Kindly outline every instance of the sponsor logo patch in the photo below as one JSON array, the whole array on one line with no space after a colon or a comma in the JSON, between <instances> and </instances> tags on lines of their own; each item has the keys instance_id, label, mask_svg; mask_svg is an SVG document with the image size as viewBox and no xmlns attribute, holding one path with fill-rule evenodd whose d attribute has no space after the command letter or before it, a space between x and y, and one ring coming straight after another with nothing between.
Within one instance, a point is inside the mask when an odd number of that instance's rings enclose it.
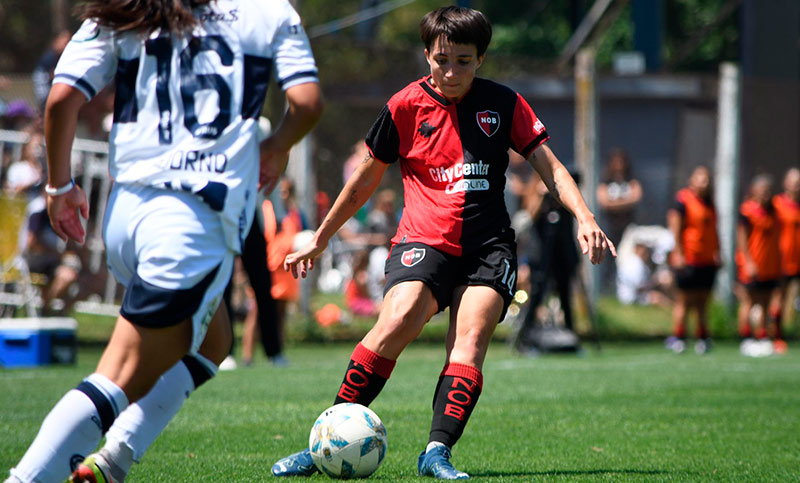
<instances>
[{"instance_id":1,"label":"sponsor logo patch","mask_svg":"<svg viewBox=\"0 0 800 483\"><path fill-rule=\"evenodd\" d=\"M497 112L486 110L487 111L478 112L476 115L477 122L481 130L489 137L496 133L499 128L500 122L500 117Z\"/></svg>"},{"instance_id":2,"label":"sponsor logo patch","mask_svg":"<svg viewBox=\"0 0 800 483\"><path fill-rule=\"evenodd\" d=\"M426 253L426 249L422 248L410 248L412 249L406 250L402 253L401 260L402 265L407 267L411 267L417 264L424 259Z\"/></svg>"}]
</instances>

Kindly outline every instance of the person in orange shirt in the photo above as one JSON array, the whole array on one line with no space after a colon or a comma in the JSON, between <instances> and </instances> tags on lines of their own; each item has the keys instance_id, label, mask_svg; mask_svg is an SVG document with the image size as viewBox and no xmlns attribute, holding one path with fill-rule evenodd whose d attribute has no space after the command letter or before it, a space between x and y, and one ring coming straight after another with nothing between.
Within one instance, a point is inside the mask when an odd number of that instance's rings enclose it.
<instances>
[{"instance_id":1,"label":"person in orange shirt","mask_svg":"<svg viewBox=\"0 0 800 483\"><path fill-rule=\"evenodd\" d=\"M707 321L707 307L713 285L720 262L716 212L711 196L711 178L709 170L706 166L698 166L690 176L688 186L678 191L674 206L667 212L667 224L675 239L675 247L670 256L670 263L674 271L677 288L675 303L673 309L673 336L667 339L667 347L679 354L685 350L685 337L687 316L690 309L697 313L697 322L695 351L700 355L710 350L710 337Z\"/></svg>"},{"instance_id":2,"label":"person in orange shirt","mask_svg":"<svg viewBox=\"0 0 800 483\"><path fill-rule=\"evenodd\" d=\"M738 317L740 337L748 340L753 334L749 319L753 306L758 305L763 309L757 312L755 339L764 339L767 335L765 321L772 291L777 288L781 277L781 259L779 249L779 224L771 201L772 193L772 179L766 175L760 175L755 177L750 186L748 199L741 204L737 232L737 248L736 259L738 278L741 285L738 291L740 302Z\"/></svg>"},{"instance_id":3,"label":"person in orange shirt","mask_svg":"<svg viewBox=\"0 0 800 483\"><path fill-rule=\"evenodd\" d=\"M800 168L791 168L786 172L783 182L784 192L773 197L772 202L780 227L780 236L779 245L781 257L782 278L778 290L774 291L770 307L770 315L776 322L776 337L781 337L781 325L783 314L783 309L790 284L800 280Z\"/></svg>"}]
</instances>

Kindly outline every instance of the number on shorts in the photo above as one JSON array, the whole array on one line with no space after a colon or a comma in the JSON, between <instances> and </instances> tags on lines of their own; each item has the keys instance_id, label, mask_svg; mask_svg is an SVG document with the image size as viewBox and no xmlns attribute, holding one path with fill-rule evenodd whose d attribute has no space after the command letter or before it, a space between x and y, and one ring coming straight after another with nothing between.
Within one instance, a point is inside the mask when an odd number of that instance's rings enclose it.
<instances>
[{"instance_id":1,"label":"number on shorts","mask_svg":"<svg viewBox=\"0 0 800 483\"><path fill-rule=\"evenodd\" d=\"M501 283L507 287L510 294L513 296L514 287L516 279L516 271L514 270L512 271L510 263L507 259L504 259L505 267L504 273L502 278Z\"/></svg>"}]
</instances>

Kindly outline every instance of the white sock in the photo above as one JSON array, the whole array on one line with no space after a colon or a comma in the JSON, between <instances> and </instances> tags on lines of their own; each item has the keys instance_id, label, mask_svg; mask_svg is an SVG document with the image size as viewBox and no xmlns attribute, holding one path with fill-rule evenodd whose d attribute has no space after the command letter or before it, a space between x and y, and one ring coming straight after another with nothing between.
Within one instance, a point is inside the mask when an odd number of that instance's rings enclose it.
<instances>
[{"instance_id":1,"label":"white sock","mask_svg":"<svg viewBox=\"0 0 800 483\"><path fill-rule=\"evenodd\" d=\"M75 388L66 393L45 418L37 436L17 466L10 471L13 476L25 482L34 481L43 483L64 481L70 474L74 466L81 461L94 449L102 436L102 422L95 404L87 394ZM97 374L93 374L83 381L90 384L116 415L127 406L127 398L120 388L104 376Z\"/></svg>"},{"instance_id":2,"label":"white sock","mask_svg":"<svg viewBox=\"0 0 800 483\"><path fill-rule=\"evenodd\" d=\"M122 412L106 435L106 443L103 449L105 454L127 475L134 461L138 462L144 455L146 451L175 415L195 388L194 379L183 361L179 361L159 378L155 386L142 398ZM193 357L200 361L213 376L218 368L209 360L198 354Z\"/></svg>"},{"instance_id":3,"label":"white sock","mask_svg":"<svg viewBox=\"0 0 800 483\"><path fill-rule=\"evenodd\" d=\"M426 448L426 453L430 451L432 449L437 447L442 446L448 449L449 450L445 444L440 442L434 441L430 442L429 442Z\"/></svg>"}]
</instances>

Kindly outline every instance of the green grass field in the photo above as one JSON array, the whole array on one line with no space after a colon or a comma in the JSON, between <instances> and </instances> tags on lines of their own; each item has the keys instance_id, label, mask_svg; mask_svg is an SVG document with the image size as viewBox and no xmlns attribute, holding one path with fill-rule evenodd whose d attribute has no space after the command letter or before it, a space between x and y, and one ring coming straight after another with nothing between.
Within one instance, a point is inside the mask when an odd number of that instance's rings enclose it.
<instances>
[{"instance_id":1,"label":"green grass field","mask_svg":"<svg viewBox=\"0 0 800 483\"><path fill-rule=\"evenodd\" d=\"M791 347L787 356L753 359L741 357L733 343L723 343L707 356L673 355L656 343L605 346L600 354L591 350L580 356L547 356L534 359L518 357L498 342L491 350L485 366L485 389L467 430L454 452L454 463L479 481L800 481L800 348ZM310 427L317 415L331 403L353 344L290 345L287 352L291 366L277 370L260 358L253 367L222 373L193 396L130 476L129 482L270 481L270 466L277 458L306 446ZM416 343L403 354L390 382L372 406L387 426L389 442L386 460L373 479L386 481L432 481L416 477L416 456L427 441L433 389L443 360L442 344ZM37 432L41 420L62 394L93 370L100 349L82 347L77 366L0 371L0 469L13 466Z\"/></svg>"}]
</instances>

